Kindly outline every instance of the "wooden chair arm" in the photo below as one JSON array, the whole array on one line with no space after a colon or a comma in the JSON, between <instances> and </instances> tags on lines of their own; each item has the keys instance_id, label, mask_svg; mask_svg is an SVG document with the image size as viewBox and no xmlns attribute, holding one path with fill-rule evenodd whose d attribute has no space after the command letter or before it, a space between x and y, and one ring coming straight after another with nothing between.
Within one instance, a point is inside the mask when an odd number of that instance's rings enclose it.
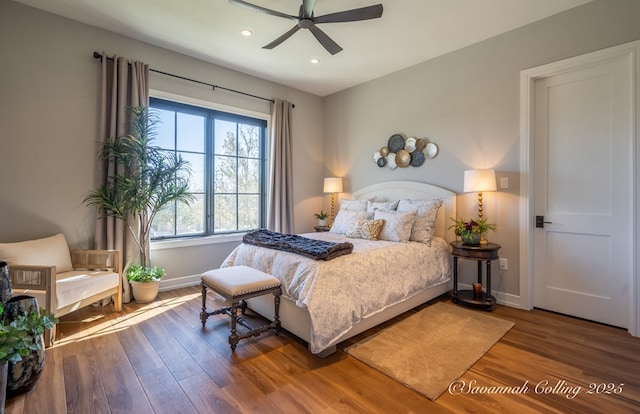
<instances>
[{"instance_id":1,"label":"wooden chair arm","mask_svg":"<svg viewBox=\"0 0 640 414\"><path fill-rule=\"evenodd\" d=\"M120 274L122 273L120 255L120 251L116 250L75 249L71 249L71 258L73 269L102 270L110 270Z\"/></svg>"},{"instance_id":2,"label":"wooden chair arm","mask_svg":"<svg viewBox=\"0 0 640 414\"><path fill-rule=\"evenodd\" d=\"M23 290L25 294L39 294L44 296L44 303L39 303L39 306L45 309L47 313L55 313L56 283L56 266L47 266L19 265L15 264L9 266L9 275L11 280L12 288L18 290Z\"/></svg>"},{"instance_id":3,"label":"wooden chair arm","mask_svg":"<svg viewBox=\"0 0 640 414\"><path fill-rule=\"evenodd\" d=\"M13 264L9 266L9 273L13 289L22 289L49 290L51 286L55 286L56 268L55 266L45 266L23 265Z\"/></svg>"}]
</instances>

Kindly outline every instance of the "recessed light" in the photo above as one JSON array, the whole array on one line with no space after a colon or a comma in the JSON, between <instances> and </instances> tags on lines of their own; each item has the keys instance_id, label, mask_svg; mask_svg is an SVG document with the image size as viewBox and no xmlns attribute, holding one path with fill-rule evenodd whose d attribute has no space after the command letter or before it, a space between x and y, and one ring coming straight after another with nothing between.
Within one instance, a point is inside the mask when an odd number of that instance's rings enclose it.
<instances>
[{"instance_id":1,"label":"recessed light","mask_svg":"<svg viewBox=\"0 0 640 414\"><path fill-rule=\"evenodd\" d=\"M313 58L309 61L313 64L315 64L319 63L319 59L315 58Z\"/></svg>"},{"instance_id":2,"label":"recessed light","mask_svg":"<svg viewBox=\"0 0 640 414\"><path fill-rule=\"evenodd\" d=\"M247 37L252 35L252 31L248 29L243 29L241 32L242 35Z\"/></svg>"}]
</instances>

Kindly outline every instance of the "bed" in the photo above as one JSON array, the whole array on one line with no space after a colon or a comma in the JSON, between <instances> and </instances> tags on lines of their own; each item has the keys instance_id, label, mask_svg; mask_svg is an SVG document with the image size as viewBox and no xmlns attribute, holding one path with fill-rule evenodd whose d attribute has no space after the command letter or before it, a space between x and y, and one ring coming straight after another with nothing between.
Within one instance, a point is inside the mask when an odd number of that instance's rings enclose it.
<instances>
[{"instance_id":1,"label":"bed","mask_svg":"<svg viewBox=\"0 0 640 414\"><path fill-rule=\"evenodd\" d=\"M305 233L304 237L338 243L349 241L353 244L353 253L326 261L315 260L293 253L242 243L225 260L221 266L246 265L276 276L281 280L283 287L280 315L282 327L307 342L312 353L324 358L334 352L338 343L386 321L450 290L452 273L449 241L455 237L447 222L449 217L455 217L455 193L430 184L408 181L392 181L371 185L354 192L349 199L362 200L370 207L398 200L438 200L437 215L433 224L433 236L428 243L350 238L337 232L338 216L342 219L351 213L342 212L350 203L343 202L331 232ZM273 318L273 300L266 296L250 299L248 307L268 318ZM374 210L376 215L397 214ZM401 215L414 213L410 211Z\"/></svg>"}]
</instances>

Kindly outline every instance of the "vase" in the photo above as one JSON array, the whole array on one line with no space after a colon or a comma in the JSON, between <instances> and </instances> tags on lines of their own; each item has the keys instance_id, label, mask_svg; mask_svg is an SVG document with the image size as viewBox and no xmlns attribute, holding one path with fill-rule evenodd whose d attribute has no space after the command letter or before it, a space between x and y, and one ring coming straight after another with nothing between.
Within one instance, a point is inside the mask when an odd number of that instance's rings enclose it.
<instances>
[{"instance_id":1,"label":"vase","mask_svg":"<svg viewBox=\"0 0 640 414\"><path fill-rule=\"evenodd\" d=\"M7 382L8 363L6 360L0 367L0 414L4 414L6 398L7 386L6 388Z\"/></svg>"},{"instance_id":2,"label":"vase","mask_svg":"<svg viewBox=\"0 0 640 414\"><path fill-rule=\"evenodd\" d=\"M28 391L33 387L43 371L45 362L45 349L43 335L34 335L34 349L27 356L23 356L21 361L14 363L8 362L6 394L10 398ZM19 316L32 312L39 313L39 308L35 297L24 295L19 295L8 300L5 304L5 308L3 316L4 323L7 324Z\"/></svg>"},{"instance_id":3,"label":"vase","mask_svg":"<svg viewBox=\"0 0 640 414\"><path fill-rule=\"evenodd\" d=\"M481 238L481 234L475 234L469 233L467 234L462 234L461 236L463 244L464 245L480 245Z\"/></svg>"},{"instance_id":4,"label":"vase","mask_svg":"<svg viewBox=\"0 0 640 414\"><path fill-rule=\"evenodd\" d=\"M7 302L8 300L12 298L13 294L12 295L11 279L10 279L8 266L6 262L0 262L0 301L3 303Z\"/></svg>"}]
</instances>

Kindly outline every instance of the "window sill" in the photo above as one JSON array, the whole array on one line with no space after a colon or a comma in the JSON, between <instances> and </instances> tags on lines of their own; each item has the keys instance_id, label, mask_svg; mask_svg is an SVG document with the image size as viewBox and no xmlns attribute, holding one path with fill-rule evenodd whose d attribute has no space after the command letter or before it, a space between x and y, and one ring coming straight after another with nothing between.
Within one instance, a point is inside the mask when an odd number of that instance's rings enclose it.
<instances>
[{"instance_id":1,"label":"window sill","mask_svg":"<svg viewBox=\"0 0 640 414\"><path fill-rule=\"evenodd\" d=\"M236 233L236 234L208 236L204 237L190 238L180 238L176 239L152 241L150 244L150 249L151 251L195 246L222 243L237 242L241 242L244 235L244 233Z\"/></svg>"}]
</instances>

